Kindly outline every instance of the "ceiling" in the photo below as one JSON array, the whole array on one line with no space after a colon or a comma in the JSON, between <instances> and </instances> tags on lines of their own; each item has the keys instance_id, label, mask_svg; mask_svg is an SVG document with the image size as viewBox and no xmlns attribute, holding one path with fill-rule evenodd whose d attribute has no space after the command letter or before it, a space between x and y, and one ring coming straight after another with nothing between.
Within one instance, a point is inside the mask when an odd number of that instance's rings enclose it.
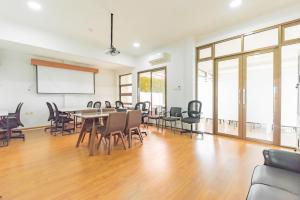
<instances>
[{"instance_id":1,"label":"ceiling","mask_svg":"<svg viewBox=\"0 0 300 200\"><path fill-rule=\"evenodd\" d=\"M43 11L36 12L28 9L26 4L27 0L0 0L0 19L10 21L46 31L74 39L89 44L99 45L99 47L104 48L109 46L109 15L110 11L115 12L115 46L123 52L133 55L141 55L154 49L189 36L193 36L206 35L212 32L216 32L230 26L234 26L249 21L256 17L279 11L284 8L292 7L300 4L300 0L244 0L241 7L234 9L229 7L230 0L153 0L76 0L35 0L43 5ZM132 42L141 42L141 47L137 49L132 46Z\"/></svg>"}]
</instances>

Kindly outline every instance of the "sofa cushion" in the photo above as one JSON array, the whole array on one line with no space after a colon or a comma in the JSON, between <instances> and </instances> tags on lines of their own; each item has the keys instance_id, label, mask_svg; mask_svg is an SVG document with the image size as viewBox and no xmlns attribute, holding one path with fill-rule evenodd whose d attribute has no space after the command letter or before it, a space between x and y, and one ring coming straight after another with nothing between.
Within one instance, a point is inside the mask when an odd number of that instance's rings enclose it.
<instances>
[{"instance_id":1,"label":"sofa cushion","mask_svg":"<svg viewBox=\"0 0 300 200\"><path fill-rule=\"evenodd\" d=\"M247 199L248 200L299 200L300 198L300 197L296 195L286 191L273 187L261 184L255 184L251 186Z\"/></svg>"},{"instance_id":2,"label":"sofa cushion","mask_svg":"<svg viewBox=\"0 0 300 200\"><path fill-rule=\"evenodd\" d=\"M264 165L260 166L257 166L254 171L252 178L252 184L262 184L272 186L290 192L294 194L300 195L300 174L298 173L293 172L281 169L268 166Z\"/></svg>"}]
</instances>

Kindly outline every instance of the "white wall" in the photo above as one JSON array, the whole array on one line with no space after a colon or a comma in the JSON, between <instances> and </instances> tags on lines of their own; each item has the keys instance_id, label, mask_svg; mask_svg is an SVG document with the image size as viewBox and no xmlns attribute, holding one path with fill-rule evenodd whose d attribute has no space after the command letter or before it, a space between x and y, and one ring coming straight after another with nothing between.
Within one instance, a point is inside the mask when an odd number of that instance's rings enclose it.
<instances>
[{"instance_id":1,"label":"white wall","mask_svg":"<svg viewBox=\"0 0 300 200\"><path fill-rule=\"evenodd\" d=\"M133 90L134 100L136 103L137 97L137 72L167 66L167 104L168 108L172 106L178 106L186 108L189 101L195 98L195 77L194 46L194 41L189 38L188 39L176 42L165 47L160 48L150 53L139 58L138 66L133 71ZM168 62L152 66L149 62L149 56L158 53L163 53L161 52L170 54L170 59Z\"/></svg>"},{"instance_id":2,"label":"white wall","mask_svg":"<svg viewBox=\"0 0 300 200\"><path fill-rule=\"evenodd\" d=\"M10 112L14 112L16 107L19 102L24 102L21 118L26 128L29 127L41 126L47 124L48 112L45 102L48 101L57 103L58 107L67 106L85 106L89 100L98 100L102 101L109 100L113 102L117 99L117 94L115 89L117 86L114 70L100 69L98 74L96 76L96 95L64 95L36 94L36 74L35 67L30 64L31 55L15 52L2 50L0 53L0 109L8 109Z\"/></svg>"}]
</instances>

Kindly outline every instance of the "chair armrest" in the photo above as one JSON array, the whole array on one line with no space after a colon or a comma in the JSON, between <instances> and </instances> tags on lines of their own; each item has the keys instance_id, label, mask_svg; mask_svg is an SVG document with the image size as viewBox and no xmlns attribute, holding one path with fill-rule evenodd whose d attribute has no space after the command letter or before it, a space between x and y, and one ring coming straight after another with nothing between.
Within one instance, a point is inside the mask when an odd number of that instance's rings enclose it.
<instances>
[{"instance_id":1,"label":"chair armrest","mask_svg":"<svg viewBox=\"0 0 300 200\"><path fill-rule=\"evenodd\" d=\"M264 164L269 166L283 169L300 173L300 154L285 151L277 150L265 150L263 151L264 159L265 159Z\"/></svg>"}]
</instances>

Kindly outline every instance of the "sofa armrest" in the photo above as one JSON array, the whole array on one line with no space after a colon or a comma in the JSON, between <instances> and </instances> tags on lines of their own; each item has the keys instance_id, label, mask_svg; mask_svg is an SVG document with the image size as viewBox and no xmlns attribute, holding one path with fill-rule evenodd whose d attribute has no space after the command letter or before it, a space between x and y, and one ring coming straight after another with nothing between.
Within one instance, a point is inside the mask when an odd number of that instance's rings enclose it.
<instances>
[{"instance_id":1,"label":"sofa armrest","mask_svg":"<svg viewBox=\"0 0 300 200\"><path fill-rule=\"evenodd\" d=\"M283 169L300 173L300 154L285 151L277 150L265 150L263 151L264 159L265 159L264 164L269 166Z\"/></svg>"}]
</instances>

